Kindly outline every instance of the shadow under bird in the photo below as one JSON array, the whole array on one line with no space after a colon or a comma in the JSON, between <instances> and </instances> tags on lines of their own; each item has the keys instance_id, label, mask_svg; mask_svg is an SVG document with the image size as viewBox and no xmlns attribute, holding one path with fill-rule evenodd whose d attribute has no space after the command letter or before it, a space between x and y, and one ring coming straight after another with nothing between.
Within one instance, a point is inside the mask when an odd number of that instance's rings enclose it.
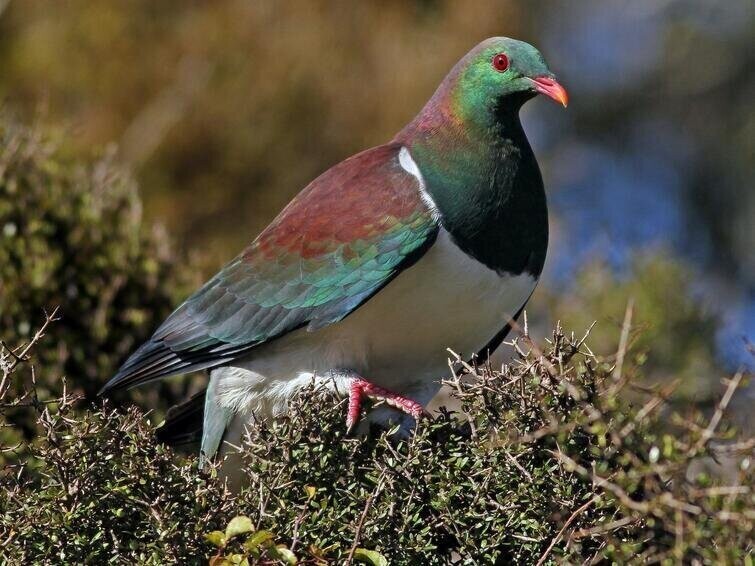
<instances>
[{"instance_id":1,"label":"shadow under bird","mask_svg":"<svg viewBox=\"0 0 755 566\"><path fill-rule=\"evenodd\" d=\"M465 356L485 356L500 344L536 286L546 255L548 232L546 197L538 165L519 120L521 105L540 92L566 106L567 94L534 46L499 36L481 42L455 65L418 115L388 143L360 152L329 169L305 187L252 243L174 311L147 342L137 349L103 389L104 393L191 371L209 370L209 387L170 415L162 436L181 436L191 418L202 421L201 456L209 459L240 441L247 422L284 412L292 395L315 379L349 396L346 426L355 426L364 396L386 402L370 415L372 421L403 420L396 410L418 418L440 387L440 379L447 371L447 347Z\"/></svg>"}]
</instances>

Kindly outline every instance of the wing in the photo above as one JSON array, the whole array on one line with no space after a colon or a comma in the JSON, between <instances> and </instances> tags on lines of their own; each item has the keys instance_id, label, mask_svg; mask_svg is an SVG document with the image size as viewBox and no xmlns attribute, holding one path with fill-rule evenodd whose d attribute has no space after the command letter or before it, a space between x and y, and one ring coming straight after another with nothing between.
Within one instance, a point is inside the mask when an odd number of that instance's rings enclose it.
<instances>
[{"instance_id":1,"label":"wing","mask_svg":"<svg viewBox=\"0 0 755 566\"><path fill-rule=\"evenodd\" d=\"M133 386L166 376L225 364L258 345L302 327L312 331L341 320L356 309L399 273L415 262L434 242L438 228L437 222L421 198L419 180L402 168L398 158L399 145L391 144L367 150L331 168L304 189L258 237L251 245L180 306L160 327L151 338L131 356L102 390Z\"/></svg>"}]
</instances>

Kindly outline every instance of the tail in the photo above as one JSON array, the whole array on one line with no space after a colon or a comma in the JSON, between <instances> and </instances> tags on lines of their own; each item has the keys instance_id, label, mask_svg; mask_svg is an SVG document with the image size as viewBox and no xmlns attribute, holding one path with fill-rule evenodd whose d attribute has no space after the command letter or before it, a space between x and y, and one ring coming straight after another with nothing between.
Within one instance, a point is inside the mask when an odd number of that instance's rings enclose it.
<instances>
[{"instance_id":1,"label":"tail","mask_svg":"<svg viewBox=\"0 0 755 566\"><path fill-rule=\"evenodd\" d=\"M171 446L179 446L201 442L200 468L217 453L233 414L230 410L216 405L212 389L208 388L197 393L186 401L168 410L165 421L156 431L157 439Z\"/></svg>"},{"instance_id":2,"label":"tail","mask_svg":"<svg viewBox=\"0 0 755 566\"><path fill-rule=\"evenodd\" d=\"M158 440L171 446L178 446L196 443L200 442L202 437L203 419L206 389L194 395L186 401L169 409L166 415L165 422L157 429L156 434Z\"/></svg>"},{"instance_id":3,"label":"tail","mask_svg":"<svg viewBox=\"0 0 755 566\"><path fill-rule=\"evenodd\" d=\"M188 373L211 368L228 363L255 345L228 343L210 336L208 329L191 318L186 302L170 315L149 340L140 346L126 361L117 372L97 394L105 395L114 390L130 388L173 375Z\"/></svg>"},{"instance_id":4,"label":"tail","mask_svg":"<svg viewBox=\"0 0 755 566\"><path fill-rule=\"evenodd\" d=\"M233 414L231 410L227 408L219 406L216 401L213 382L212 374L210 385L206 391L205 397L203 423L200 459L199 467L202 468L205 462L214 458L217 453L224 436L227 428L233 418Z\"/></svg>"},{"instance_id":5,"label":"tail","mask_svg":"<svg viewBox=\"0 0 755 566\"><path fill-rule=\"evenodd\" d=\"M97 394L105 395L114 390L129 388L176 374L183 374L208 369L228 363L249 347L228 345L207 347L201 349L188 351L172 351L164 340L153 337L134 352L117 372Z\"/></svg>"}]
</instances>

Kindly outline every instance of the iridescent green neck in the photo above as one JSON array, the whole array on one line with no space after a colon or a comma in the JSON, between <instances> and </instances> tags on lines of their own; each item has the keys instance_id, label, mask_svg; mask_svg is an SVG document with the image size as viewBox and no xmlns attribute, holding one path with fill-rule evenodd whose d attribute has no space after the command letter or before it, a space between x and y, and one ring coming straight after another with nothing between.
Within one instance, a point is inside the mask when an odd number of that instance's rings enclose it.
<instances>
[{"instance_id":1,"label":"iridescent green neck","mask_svg":"<svg viewBox=\"0 0 755 566\"><path fill-rule=\"evenodd\" d=\"M417 118L398 135L395 140L406 146L420 169L426 184L426 189L435 202L441 214L441 221L459 247L489 267L501 273L530 273L536 276L541 272L545 257L548 234L546 201L540 171L520 123L518 110L529 95L511 96L493 102L494 106L473 112L460 112L459 108L469 108L468 101L459 101L454 77L450 76L441 86Z\"/></svg>"}]
</instances>

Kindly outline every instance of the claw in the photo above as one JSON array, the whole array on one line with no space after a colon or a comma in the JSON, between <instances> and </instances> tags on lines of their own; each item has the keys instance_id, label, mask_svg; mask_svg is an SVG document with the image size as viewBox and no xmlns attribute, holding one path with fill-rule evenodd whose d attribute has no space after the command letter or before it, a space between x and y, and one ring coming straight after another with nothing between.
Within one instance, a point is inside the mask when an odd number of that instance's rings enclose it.
<instances>
[{"instance_id":1,"label":"claw","mask_svg":"<svg viewBox=\"0 0 755 566\"><path fill-rule=\"evenodd\" d=\"M373 384L361 378L354 378L349 385L349 402L346 422L347 426L347 431L350 432L358 421L361 409L361 405L363 397L367 397L379 401L383 401L388 405L414 417L416 421L425 414L424 409L421 404Z\"/></svg>"}]
</instances>

